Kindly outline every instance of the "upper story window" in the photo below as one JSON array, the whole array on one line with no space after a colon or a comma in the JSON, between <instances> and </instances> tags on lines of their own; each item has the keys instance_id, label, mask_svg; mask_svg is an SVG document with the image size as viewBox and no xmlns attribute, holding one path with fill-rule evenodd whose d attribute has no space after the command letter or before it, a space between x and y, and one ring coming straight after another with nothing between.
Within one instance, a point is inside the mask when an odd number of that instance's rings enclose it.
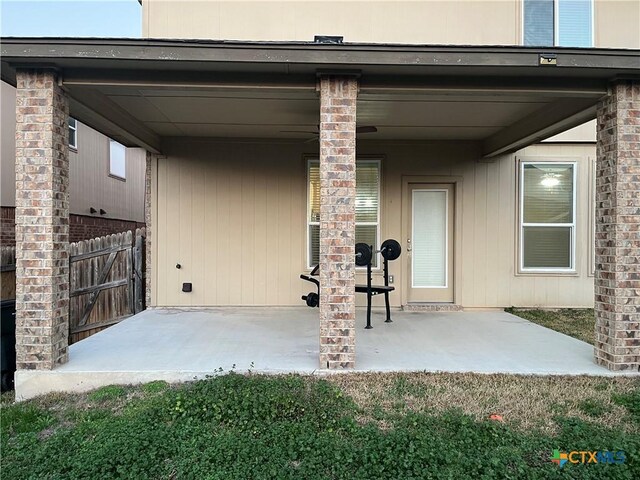
<instances>
[{"instance_id":1,"label":"upper story window","mask_svg":"<svg viewBox=\"0 0 640 480\"><path fill-rule=\"evenodd\" d=\"M575 192L576 162L533 162L523 161L520 167L520 271L525 272L575 272L576 197Z\"/></svg>"},{"instance_id":2,"label":"upper story window","mask_svg":"<svg viewBox=\"0 0 640 480\"><path fill-rule=\"evenodd\" d=\"M538 46L593 47L593 0L523 0L524 7L523 12L523 45Z\"/></svg>"},{"instance_id":3,"label":"upper story window","mask_svg":"<svg viewBox=\"0 0 640 480\"><path fill-rule=\"evenodd\" d=\"M122 180L126 180L126 147L119 143L113 140L110 140L109 145L109 175L110 175Z\"/></svg>"},{"instance_id":4,"label":"upper story window","mask_svg":"<svg viewBox=\"0 0 640 480\"><path fill-rule=\"evenodd\" d=\"M68 118L69 140L68 138L69 146L70 148L77 149L77 120L73 118L69 117Z\"/></svg>"},{"instance_id":5,"label":"upper story window","mask_svg":"<svg viewBox=\"0 0 640 480\"><path fill-rule=\"evenodd\" d=\"M356 243L361 242L371 245L376 249L379 245L379 237L380 217L379 213L380 197L380 160L357 160L356 165ZM307 222L308 231L307 266L311 268L319 263L320 211L320 172L318 160L310 160L308 164L308 189ZM373 255L372 265L377 267L377 255Z\"/></svg>"}]
</instances>

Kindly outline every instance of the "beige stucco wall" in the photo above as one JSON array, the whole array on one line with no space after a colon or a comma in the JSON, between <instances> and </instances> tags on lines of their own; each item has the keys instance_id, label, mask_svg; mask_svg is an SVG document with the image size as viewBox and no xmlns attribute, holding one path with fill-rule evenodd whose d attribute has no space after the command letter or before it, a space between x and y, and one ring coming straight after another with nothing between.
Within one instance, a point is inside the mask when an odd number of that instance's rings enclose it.
<instances>
[{"instance_id":1,"label":"beige stucco wall","mask_svg":"<svg viewBox=\"0 0 640 480\"><path fill-rule=\"evenodd\" d=\"M589 207L591 162L595 154L594 145L570 146L538 145L488 163L478 162L478 144L461 142L399 143L362 142L358 144L358 154L382 158L382 185L381 236L405 242L402 221L402 183L407 177L456 178L461 180L457 210L460 228L455 233L459 248L456 258L456 302L466 307L547 306L591 306L593 301L593 279L590 275L590 220ZM154 181L154 213L153 304L164 306L261 305L301 305L300 296L309 291L311 285L297 277L304 270L306 241L306 202L305 155L315 155L313 144L285 142L229 142L186 138L168 140L164 147L165 157L158 160ZM577 275L516 275L516 198L517 159L520 155L575 159L578 163ZM392 296L393 305L403 304L402 280L408 273L404 256L392 263L390 273L396 276L396 291ZM182 282L193 282L193 293L181 293Z\"/></svg>"},{"instance_id":2,"label":"beige stucco wall","mask_svg":"<svg viewBox=\"0 0 640 480\"><path fill-rule=\"evenodd\" d=\"M246 40L313 41L314 35L342 35L347 42L464 44L516 44L519 36L518 21L518 2L514 0L494 0L488 1L466 0L455 2L447 0L431 1L250 1L144 0L143 5L143 36L151 38L200 38Z\"/></svg>"},{"instance_id":3,"label":"beige stucco wall","mask_svg":"<svg viewBox=\"0 0 640 480\"><path fill-rule=\"evenodd\" d=\"M594 17L595 21L594 30L594 38L595 46L613 48L640 48L640 0L595 0Z\"/></svg>"},{"instance_id":4,"label":"beige stucco wall","mask_svg":"<svg viewBox=\"0 0 640 480\"><path fill-rule=\"evenodd\" d=\"M392 0L362 1L347 0L337 1L302 0L298 1L256 1L234 0L212 1L184 0L143 0L143 36L149 38L182 38L281 41L313 41L314 35L341 35L348 42L476 45L521 45L521 0L460 0L396 1ZM595 0L594 43L599 47L640 48L640 0Z\"/></svg>"},{"instance_id":5,"label":"beige stucco wall","mask_svg":"<svg viewBox=\"0 0 640 480\"><path fill-rule=\"evenodd\" d=\"M109 138L78 121L78 151L70 150L70 214L91 215L89 211L91 206L97 210L103 209L108 213L102 217L108 218L144 222L144 198L145 162L146 154L144 150L136 148L127 149L126 158L126 182L109 176ZM5 82L0 82L2 126L1 131L1 205L6 206L15 206L15 105L16 89Z\"/></svg>"}]
</instances>

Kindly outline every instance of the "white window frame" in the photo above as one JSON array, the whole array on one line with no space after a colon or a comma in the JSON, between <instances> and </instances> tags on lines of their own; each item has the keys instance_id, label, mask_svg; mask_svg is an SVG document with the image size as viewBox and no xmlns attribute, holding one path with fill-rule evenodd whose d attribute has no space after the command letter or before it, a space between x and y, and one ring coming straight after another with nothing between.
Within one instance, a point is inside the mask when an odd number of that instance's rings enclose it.
<instances>
[{"instance_id":1,"label":"white window frame","mask_svg":"<svg viewBox=\"0 0 640 480\"><path fill-rule=\"evenodd\" d=\"M519 177L519 190L518 197L519 203L518 234L519 239L518 252L518 269L520 273L545 273L576 274L576 251L577 199L577 176L578 162L574 160L560 160L555 161L545 160L527 160L521 159L518 167ZM573 170L572 213L572 223L524 223L524 169L526 165L571 165ZM571 263L570 267L524 267L524 227L555 227L570 228L570 259Z\"/></svg>"},{"instance_id":2,"label":"white window frame","mask_svg":"<svg viewBox=\"0 0 640 480\"><path fill-rule=\"evenodd\" d=\"M553 29L554 45L548 47L559 46L559 41L559 0L553 0L554 6L554 24ZM593 48L595 45L595 0L591 0L591 38L592 42L589 48ZM524 2L527 0L522 0L520 12L521 20L521 45L525 46L525 32L526 28L525 21L525 13Z\"/></svg>"},{"instance_id":3,"label":"white window frame","mask_svg":"<svg viewBox=\"0 0 640 480\"><path fill-rule=\"evenodd\" d=\"M108 175L113 178L122 181L126 181L126 147L115 140L109 138L109 142L108 146L109 150L108 159ZM124 176L119 175L115 173L113 173L112 168L112 146L114 143L124 148Z\"/></svg>"},{"instance_id":4,"label":"white window frame","mask_svg":"<svg viewBox=\"0 0 640 480\"><path fill-rule=\"evenodd\" d=\"M78 124L76 119L72 117L68 117L68 129L72 130L75 132L74 139L74 143L72 143L70 137L68 144L69 148L76 150L77 150L78 140ZM71 122L72 120L73 124L72 126Z\"/></svg>"},{"instance_id":5,"label":"white window frame","mask_svg":"<svg viewBox=\"0 0 640 480\"><path fill-rule=\"evenodd\" d=\"M310 181L309 174L311 165L315 163L319 165L319 159L316 157L311 157L307 159L305 176L306 178L306 188L307 192L306 199L306 217L305 221L306 227L305 258L305 262L307 270L311 270L315 265L310 263L311 259L310 238L310 226L315 225L319 226L320 222L310 221L311 215L311 202ZM377 222L356 222L356 226L376 226L376 236L379 242L381 241L381 213L382 199L381 195L382 177L382 162L380 158L363 158L356 160L356 170L358 164L376 164L378 169L378 197ZM377 259L377 266L372 268L373 271L379 271L381 268L381 263L379 258L379 254L374 254ZM366 267L356 266L357 270L366 269ZM378 249L378 245L373 245L374 249Z\"/></svg>"}]
</instances>

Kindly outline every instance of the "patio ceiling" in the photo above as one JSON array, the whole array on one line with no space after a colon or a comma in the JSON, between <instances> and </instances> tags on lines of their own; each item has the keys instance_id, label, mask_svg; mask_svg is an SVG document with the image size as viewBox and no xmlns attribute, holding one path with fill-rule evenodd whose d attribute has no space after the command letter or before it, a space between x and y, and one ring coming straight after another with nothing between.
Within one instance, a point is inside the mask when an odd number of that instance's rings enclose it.
<instances>
[{"instance_id":1,"label":"patio ceiling","mask_svg":"<svg viewBox=\"0 0 640 480\"><path fill-rule=\"evenodd\" d=\"M635 51L578 50L556 49L557 67L540 66L540 51L518 47L418 47L400 46L285 44L68 39L2 39L2 79L11 82L17 67L51 67L60 70L60 82L70 96L71 115L129 146L141 146L153 151L161 151L162 137L181 136L311 140L319 122L319 102L315 87L318 72L356 72L362 81L357 114L359 125L375 125L379 130L361 138L381 140L481 140L486 157L514 150L594 118L596 102L606 93L608 82L620 75L640 75L640 58Z\"/></svg>"},{"instance_id":2,"label":"patio ceiling","mask_svg":"<svg viewBox=\"0 0 640 480\"><path fill-rule=\"evenodd\" d=\"M259 86L238 90L231 87L206 89L198 88L106 86L89 87L72 85L68 87L73 97L90 101L92 97L119 107L158 136L180 136L294 138L304 140L311 137L308 133L316 130L319 122L319 101L313 85L297 90L282 89L261 91ZM472 94L459 94L441 95L429 93L408 94L399 92L381 94L369 93L365 91L359 97L357 115L359 125L375 125L379 131L366 138L387 139L450 139L481 140L548 105L556 99L552 97L531 97L512 95L479 96Z\"/></svg>"}]
</instances>

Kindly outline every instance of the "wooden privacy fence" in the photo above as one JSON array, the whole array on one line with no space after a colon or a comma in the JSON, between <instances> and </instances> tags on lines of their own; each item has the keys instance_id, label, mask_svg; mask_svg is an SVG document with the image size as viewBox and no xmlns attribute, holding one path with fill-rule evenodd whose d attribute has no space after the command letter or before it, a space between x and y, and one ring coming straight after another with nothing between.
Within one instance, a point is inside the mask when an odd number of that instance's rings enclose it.
<instances>
[{"instance_id":1,"label":"wooden privacy fence","mask_svg":"<svg viewBox=\"0 0 640 480\"><path fill-rule=\"evenodd\" d=\"M137 229L134 233L130 231L70 244L69 258L70 266L70 300L69 315L70 343L78 341L143 310L145 294L144 277L144 251L145 229Z\"/></svg>"},{"instance_id":2,"label":"wooden privacy fence","mask_svg":"<svg viewBox=\"0 0 640 480\"><path fill-rule=\"evenodd\" d=\"M2 246L0 249L0 300L5 300L14 299L16 291L15 286L15 270L16 268L15 264L16 250L15 246Z\"/></svg>"}]
</instances>

